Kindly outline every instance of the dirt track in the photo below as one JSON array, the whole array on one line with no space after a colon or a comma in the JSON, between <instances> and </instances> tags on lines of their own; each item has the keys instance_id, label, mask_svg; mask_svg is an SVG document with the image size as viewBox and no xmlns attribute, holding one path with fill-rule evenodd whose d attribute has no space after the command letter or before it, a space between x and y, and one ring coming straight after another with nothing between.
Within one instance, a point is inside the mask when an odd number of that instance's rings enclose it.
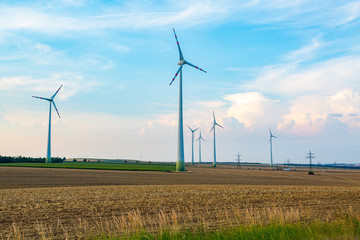
<instances>
[{"instance_id":1,"label":"dirt track","mask_svg":"<svg viewBox=\"0 0 360 240\"><path fill-rule=\"evenodd\" d=\"M243 185L289 185L322 186L360 186L360 171L315 172L315 176L309 176L307 172L299 171L281 171L241 169L218 167L220 168L198 167L187 167L188 172L184 173L158 172L136 171L89 170L65 169L4 167L0 167L0 189L36 188L43 187L95 186L108 185L187 185L191 184L198 185L226 185L230 184Z\"/></svg>"}]
</instances>

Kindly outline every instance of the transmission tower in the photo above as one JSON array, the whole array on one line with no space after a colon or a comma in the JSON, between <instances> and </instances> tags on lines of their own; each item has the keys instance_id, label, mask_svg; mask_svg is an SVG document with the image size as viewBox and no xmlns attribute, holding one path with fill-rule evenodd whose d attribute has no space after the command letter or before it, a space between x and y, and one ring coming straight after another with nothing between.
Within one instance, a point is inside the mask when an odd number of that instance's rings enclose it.
<instances>
[{"instance_id":1,"label":"transmission tower","mask_svg":"<svg viewBox=\"0 0 360 240\"><path fill-rule=\"evenodd\" d=\"M315 159L314 153L310 152L312 151L310 149L309 154L308 152L306 158L308 158L310 163L309 167L309 171L308 174L310 175L314 175L314 173L312 167L312 159Z\"/></svg>"},{"instance_id":2,"label":"transmission tower","mask_svg":"<svg viewBox=\"0 0 360 240\"><path fill-rule=\"evenodd\" d=\"M241 163L240 165L241 161L240 163L241 159L241 156L239 152L236 156L237 156L237 168L241 168Z\"/></svg>"}]
</instances>

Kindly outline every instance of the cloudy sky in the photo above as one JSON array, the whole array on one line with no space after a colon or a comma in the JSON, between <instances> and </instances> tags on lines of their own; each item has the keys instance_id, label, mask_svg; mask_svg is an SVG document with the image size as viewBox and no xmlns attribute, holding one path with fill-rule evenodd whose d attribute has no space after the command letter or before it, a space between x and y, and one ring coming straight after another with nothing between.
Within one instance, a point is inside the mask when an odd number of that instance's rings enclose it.
<instances>
[{"instance_id":1,"label":"cloudy sky","mask_svg":"<svg viewBox=\"0 0 360 240\"><path fill-rule=\"evenodd\" d=\"M52 139L52 156L71 157L126 158L158 161L176 161L177 141L178 78L171 87L170 82L178 68L178 51L172 28L176 29L185 59L207 71L207 74L186 66L183 71L184 105L184 124L195 128L199 126L206 141L203 145L203 160L212 161L212 136L210 132L213 111L224 128L217 131L217 161L233 161L239 151L245 161L269 163L269 126L278 138L274 140L274 163L282 163L289 159L293 163L306 163L305 154L311 149L315 154L317 163L360 163L360 1L310 1L305 0L287 1L280 0L270 1L253 0L245 1L228 0L172 1L135 1L49 0L26 1L0 1L0 155L46 156L48 113L48 102L32 98L32 95L50 97L60 85L64 85L55 100L61 116L61 120L53 112ZM191 161L191 132L185 128L185 161ZM196 147L195 154L197 161L198 151Z\"/></svg>"}]
</instances>

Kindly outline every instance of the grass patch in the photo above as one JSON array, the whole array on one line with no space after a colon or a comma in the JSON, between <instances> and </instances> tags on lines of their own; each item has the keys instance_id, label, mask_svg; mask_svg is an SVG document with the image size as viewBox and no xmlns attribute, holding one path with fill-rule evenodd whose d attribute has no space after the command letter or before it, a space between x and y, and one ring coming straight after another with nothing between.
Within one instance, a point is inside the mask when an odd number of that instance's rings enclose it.
<instances>
[{"instance_id":1,"label":"grass patch","mask_svg":"<svg viewBox=\"0 0 360 240\"><path fill-rule=\"evenodd\" d=\"M138 171L175 171L176 169L175 164L151 164L145 163L147 164L135 163L93 163L66 162L62 163L1 163L0 166L15 167L25 167L48 168L56 168L79 169L84 169L105 170L115 170Z\"/></svg>"},{"instance_id":2,"label":"grass patch","mask_svg":"<svg viewBox=\"0 0 360 240\"><path fill-rule=\"evenodd\" d=\"M244 225L232 228L225 228L213 231L208 231L204 229L199 229L195 231L189 230L173 231L164 229L158 233L150 233L145 230L139 230L139 232L133 235L108 237L91 237L88 239L101 239L105 240L126 239L143 239L176 240L190 239L201 240L282 240L286 240L290 239L295 240L311 239L312 240L335 239L359 239L360 237L359 218L348 216L341 219L330 222L314 222L308 223L304 222L290 223L272 223L268 225L254 225L246 226Z\"/></svg>"},{"instance_id":3,"label":"grass patch","mask_svg":"<svg viewBox=\"0 0 360 240\"><path fill-rule=\"evenodd\" d=\"M0 239L100 239L104 240L121 239L157 239L164 240L171 239L228 240L237 239L256 240L261 239L280 240L291 239L296 240L309 239L313 240L328 239L358 239L360 235L360 215L349 208L349 210L331 218L316 218L312 220L299 219L295 210L288 211L284 209L275 207L267 210L257 209L245 209L244 215L237 214L237 219L234 223L234 216L229 215L230 211L223 209L213 211L213 216L219 224L210 226L209 221L202 217L198 208L194 213L188 212L177 212L173 209L169 211L157 209L154 214L142 214L140 209L115 216L103 218L98 212L92 212L92 217L87 219L77 218L72 220L66 219L67 224L58 218L55 224L48 221L36 221L30 229L22 229L21 223L13 222L7 234L0 234ZM192 222L188 221L196 217L198 221Z\"/></svg>"}]
</instances>

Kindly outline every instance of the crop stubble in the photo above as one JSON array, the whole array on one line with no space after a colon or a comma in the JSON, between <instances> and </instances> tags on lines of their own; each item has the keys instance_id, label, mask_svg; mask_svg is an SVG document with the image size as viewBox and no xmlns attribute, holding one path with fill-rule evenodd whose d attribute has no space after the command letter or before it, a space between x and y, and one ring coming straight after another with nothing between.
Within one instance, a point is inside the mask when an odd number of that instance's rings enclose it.
<instances>
[{"instance_id":1,"label":"crop stubble","mask_svg":"<svg viewBox=\"0 0 360 240\"><path fill-rule=\"evenodd\" d=\"M64 237L64 232L70 236L83 236L76 227L83 222L87 223L89 229L100 222L105 220L114 218L130 220L136 218L141 219L142 225L150 227L160 221L162 213L167 224L176 224L182 227L197 227L201 224L205 224L207 228L215 228L225 224L240 222L247 223L250 214L253 220L257 214L259 218L269 218L269 214L279 211L283 213L291 211L294 219L307 221L317 219L326 221L335 218L350 209L356 213L360 213L360 187L339 186L251 185L190 185L188 181L186 185L134 185L100 186L58 187L17 189L0 189L0 236L5 237L9 234L11 226L15 222L17 227L21 230L24 237L32 237L39 236L39 226L44 223L44 229L51 230L53 236ZM347 185L357 185L357 179L345 174ZM196 169L194 173L174 174L172 176L187 176L196 173ZM276 173L272 172L267 174L273 174L276 179ZM258 178L263 175L257 172ZM275 184L279 180L274 180Z\"/></svg>"},{"instance_id":2,"label":"crop stubble","mask_svg":"<svg viewBox=\"0 0 360 240\"><path fill-rule=\"evenodd\" d=\"M284 171L254 170L230 168L220 167L216 168L202 167L186 167L190 172L182 173L156 172L142 171L119 171L107 170L65 169L9 167L0 167L0 189L28 188L51 187L76 186L128 185L186 185L190 184L199 185L225 185L229 184L256 185L292 185L325 186L360 186L360 171L333 171L323 170L318 172L313 176L308 176L306 171Z\"/></svg>"}]
</instances>

